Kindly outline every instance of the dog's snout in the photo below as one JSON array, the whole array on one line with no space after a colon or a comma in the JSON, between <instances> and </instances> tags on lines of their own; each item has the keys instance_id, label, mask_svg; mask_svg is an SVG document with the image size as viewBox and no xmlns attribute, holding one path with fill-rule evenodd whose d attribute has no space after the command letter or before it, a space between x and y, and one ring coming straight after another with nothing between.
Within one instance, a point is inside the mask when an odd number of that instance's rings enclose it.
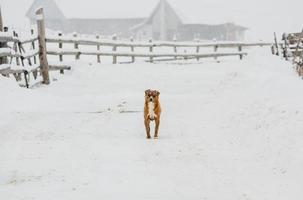
<instances>
[{"instance_id":1,"label":"dog's snout","mask_svg":"<svg viewBox=\"0 0 303 200\"><path fill-rule=\"evenodd\" d=\"M152 102L153 100L152 96L151 98L150 96L149 101Z\"/></svg>"}]
</instances>

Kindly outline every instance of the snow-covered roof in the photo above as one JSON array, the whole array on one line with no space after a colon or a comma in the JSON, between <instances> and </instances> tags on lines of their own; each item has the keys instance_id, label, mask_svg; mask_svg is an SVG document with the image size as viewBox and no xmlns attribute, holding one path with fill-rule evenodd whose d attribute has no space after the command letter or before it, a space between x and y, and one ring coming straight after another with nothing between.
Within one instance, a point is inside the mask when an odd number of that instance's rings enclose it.
<instances>
[{"instance_id":1,"label":"snow-covered roof","mask_svg":"<svg viewBox=\"0 0 303 200\"><path fill-rule=\"evenodd\" d=\"M66 18L79 18L88 19L92 18L96 19L109 18L148 18L153 12L159 3L159 0L147 0L149 1L135 0L124 1L118 0L112 0L108 2L94 0L78 1L73 1L71 5L71 0L35 0L34 7L45 5L49 7L47 13L54 13L50 16L46 16L49 18L58 18L66 16ZM240 23L243 21L236 16L236 9L226 9L226 3L222 2L214 4L208 1L200 0L193 3L191 2L176 0L166 0L185 25L186 24L221 24L229 22ZM28 16L34 16L34 9L31 8L28 13Z\"/></svg>"},{"instance_id":2,"label":"snow-covered roof","mask_svg":"<svg viewBox=\"0 0 303 200\"><path fill-rule=\"evenodd\" d=\"M28 17L32 19L36 18L35 17L35 12L37 9L38 8L43 7L45 16L49 19L61 19L59 20L65 19L65 17L63 13L54 0L35 0L29 9L26 15Z\"/></svg>"},{"instance_id":3,"label":"snow-covered roof","mask_svg":"<svg viewBox=\"0 0 303 200\"><path fill-rule=\"evenodd\" d=\"M176 9L175 9L171 6L167 0L160 0L159 2L152 12L149 17L145 19L142 23L138 24L135 26L131 27L132 31L133 30L140 28L146 24L150 24L157 13L161 8L161 6L163 6L167 13L171 13L181 25L183 23L183 19L180 16L178 12L176 12Z\"/></svg>"}]
</instances>

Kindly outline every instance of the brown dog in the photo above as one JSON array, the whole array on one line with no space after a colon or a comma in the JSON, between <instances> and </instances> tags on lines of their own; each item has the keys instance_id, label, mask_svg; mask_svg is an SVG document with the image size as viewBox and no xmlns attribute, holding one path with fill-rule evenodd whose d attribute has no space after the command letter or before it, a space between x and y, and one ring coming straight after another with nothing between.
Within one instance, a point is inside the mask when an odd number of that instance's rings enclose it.
<instances>
[{"instance_id":1,"label":"brown dog","mask_svg":"<svg viewBox=\"0 0 303 200\"><path fill-rule=\"evenodd\" d=\"M158 133L160 122L161 108L160 104L159 99L160 92L159 92L155 90L146 90L145 93L145 97L144 116L144 121L146 129L147 139L149 139L151 138L150 133L150 123L151 121L155 121L155 133L154 138L157 139L158 139Z\"/></svg>"}]
</instances>

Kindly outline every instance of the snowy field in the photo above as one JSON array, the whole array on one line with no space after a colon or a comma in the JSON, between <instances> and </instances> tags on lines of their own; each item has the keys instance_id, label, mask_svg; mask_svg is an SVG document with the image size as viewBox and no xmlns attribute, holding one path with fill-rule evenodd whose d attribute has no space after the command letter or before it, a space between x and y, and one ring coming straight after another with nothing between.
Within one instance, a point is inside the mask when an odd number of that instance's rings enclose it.
<instances>
[{"instance_id":1,"label":"snowy field","mask_svg":"<svg viewBox=\"0 0 303 200\"><path fill-rule=\"evenodd\" d=\"M293 70L291 64L271 55L268 48L249 50L250 55L241 61L237 58L218 63L211 60L189 65L167 64L147 64L143 63L118 65L96 65L78 64L74 66L72 71L64 75L52 74L57 80L50 85L28 90L20 88L12 81L0 76L0 120L0 200L115 200L119 199L140 200L186 200L303 200L303 122L303 83ZM146 140L143 119L144 90L150 88L161 90L160 100L163 112L159 136L159 140Z\"/></svg>"}]
</instances>

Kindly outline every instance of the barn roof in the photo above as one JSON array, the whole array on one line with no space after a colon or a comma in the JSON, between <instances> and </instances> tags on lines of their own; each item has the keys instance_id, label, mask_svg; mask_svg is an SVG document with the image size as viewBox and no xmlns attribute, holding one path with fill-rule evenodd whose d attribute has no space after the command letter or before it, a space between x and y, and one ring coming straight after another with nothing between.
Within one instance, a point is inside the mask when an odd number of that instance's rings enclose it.
<instances>
[{"instance_id":1,"label":"barn roof","mask_svg":"<svg viewBox=\"0 0 303 200\"><path fill-rule=\"evenodd\" d=\"M198 1L196 6L190 6L185 2L177 0L164 0L160 0L147 1L137 0L136 6L137 8L135 13L133 9L126 9L133 5L129 5L128 1L119 1L119 6L112 3L105 6L92 4L87 1L73 1L74 8L72 9L64 4L68 0L35 0L33 4L27 12L27 16L33 20L35 11L38 7L46 7L45 14L48 19L58 19L75 18L79 19L96 20L96 19L105 20L108 18L120 20L125 19L133 19L144 18L148 20L156 11L161 1L165 2L166 6L176 14L183 24L215 24L220 25L232 22L237 23L242 21L232 16L233 11L227 12L224 6L209 7L207 4ZM148 21L144 20L136 26L141 26ZM82 10L89 10L89 12L82 12ZM238 28L246 28L240 26Z\"/></svg>"},{"instance_id":2,"label":"barn roof","mask_svg":"<svg viewBox=\"0 0 303 200\"><path fill-rule=\"evenodd\" d=\"M56 19L60 20L65 19L65 17L63 13L54 0L35 0L27 12L26 16L30 18L31 19L35 19L35 12L38 8L43 7L44 9L44 13L46 18L51 19Z\"/></svg>"},{"instance_id":3,"label":"barn roof","mask_svg":"<svg viewBox=\"0 0 303 200\"><path fill-rule=\"evenodd\" d=\"M150 16L143 21L142 22L142 23L136 25L131 28L133 30L137 29L145 25L145 24L149 24L153 22L152 21L153 18L156 14L159 9L161 9L161 6L163 6L167 13L169 12L173 14L177 19L182 25L183 21L182 17L179 16L183 16L177 12L176 9L175 9L171 6L167 0L160 0L159 2L150 15Z\"/></svg>"},{"instance_id":4,"label":"barn roof","mask_svg":"<svg viewBox=\"0 0 303 200\"><path fill-rule=\"evenodd\" d=\"M125 30L129 30L129 27L131 27L135 25L140 23L146 19L144 18L138 18L120 19L116 18L96 19L85 19L73 18L68 20L71 26L71 28L77 30L77 26L78 27L81 27L81 30L78 29L79 34L80 33L88 33L86 32L92 33L96 30L102 30L102 32L98 32L98 34L109 35L113 33L115 33L119 35L123 35L125 32Z\"/></svg>"}]
</instances>

